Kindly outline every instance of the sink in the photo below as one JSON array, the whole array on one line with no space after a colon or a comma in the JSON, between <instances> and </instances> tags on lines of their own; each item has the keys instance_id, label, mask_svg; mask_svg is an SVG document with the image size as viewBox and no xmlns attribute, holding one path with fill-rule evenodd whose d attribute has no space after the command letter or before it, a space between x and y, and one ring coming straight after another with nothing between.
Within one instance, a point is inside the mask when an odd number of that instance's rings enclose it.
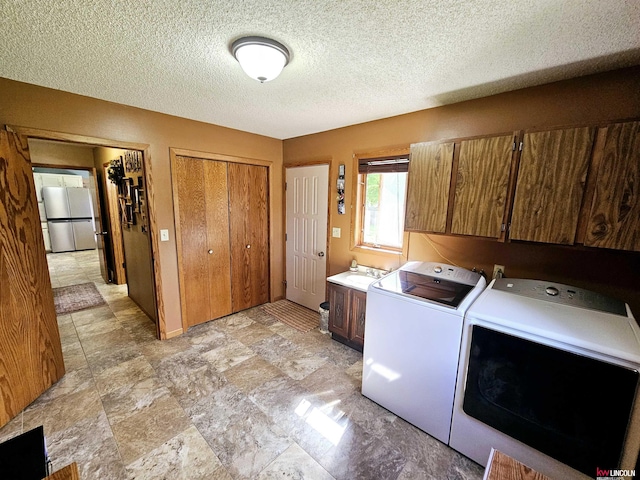
<instances>
[{"instance_id":1,"label":"sink","mask_svg":"<svg viewBox=\"0 0 640 480\"><path fill-rule=\"evenodd\" d=\"M347 287L366 292L369 285L379 279L364 273L347 271L327 278L327 281Z\"/></svg>"},{"instance_id":2,"label":"sink","mask_svg":"<svg viewBox=\"0 0 640 480\"><path fill-rule=\"evenodd\" d=\"M367 287L377 279L374 277L360 275L356 275L352 274L347 276L346 279L347 282L352 283L359 285L367 286Z\"/></svg>"}]
</instances>

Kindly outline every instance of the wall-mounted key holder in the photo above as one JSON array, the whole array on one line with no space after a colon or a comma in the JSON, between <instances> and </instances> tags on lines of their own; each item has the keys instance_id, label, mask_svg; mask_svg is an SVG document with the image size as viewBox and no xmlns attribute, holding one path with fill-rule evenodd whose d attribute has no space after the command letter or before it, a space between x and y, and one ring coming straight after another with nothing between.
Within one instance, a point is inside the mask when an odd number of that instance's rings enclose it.
<instances>
[{"instance_id":1,"label":"wall-mounted key holder","mask_svg":"<svg viewBox=\"0 0 640 480\"><path fill-rule=\"evenodd\" d=\"M337 182L337 189L338 197L337 195L338 214L345 214L346 210L345 203L345 164L340 164L339 167L339 174Z\"/></svg>"}]
</instances>

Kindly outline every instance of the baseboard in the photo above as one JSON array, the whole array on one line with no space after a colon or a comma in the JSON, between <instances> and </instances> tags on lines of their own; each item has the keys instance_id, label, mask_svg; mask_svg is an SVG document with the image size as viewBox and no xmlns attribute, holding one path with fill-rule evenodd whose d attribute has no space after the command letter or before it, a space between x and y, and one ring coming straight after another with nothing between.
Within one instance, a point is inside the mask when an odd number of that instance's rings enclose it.
<instances>
[{"instance_id":1,"label":"baseboard","mask_svg":"<svg viewBox=\"0 0 640 480\"><path fill-rule=\"evenodd\" d=\"M181 328L168 332L166 332L166 339L170 339L179 336L183 334L183 329Z\"/></svg>"}]
</instances>

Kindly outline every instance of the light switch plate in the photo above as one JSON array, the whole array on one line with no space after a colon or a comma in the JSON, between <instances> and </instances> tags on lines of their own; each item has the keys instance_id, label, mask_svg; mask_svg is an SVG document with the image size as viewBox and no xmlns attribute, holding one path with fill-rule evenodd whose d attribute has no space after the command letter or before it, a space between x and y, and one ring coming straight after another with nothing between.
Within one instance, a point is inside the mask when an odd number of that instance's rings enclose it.
<instances>
[{"instance_id":1,"label":"light switch plate","mask_svg":"<svg viewBox=\"0 0 640 480\"><path fill-rule=\"evenodd\" d=\"M332 232L332 237L336 238L340 238L341 236L341 229L336 227L333 227Z\"/></svg>"},{"instance_id":2,"label":"light switch plate","mask_svg":"<svg viewBox=\"0 0 640 480\"><path fill-rule=\"evenodd\" d=\"M164 242L165 241L169 241L169 233L168 229L161 229L160 232L160 240Z\"/></svg>"}]
</instances>

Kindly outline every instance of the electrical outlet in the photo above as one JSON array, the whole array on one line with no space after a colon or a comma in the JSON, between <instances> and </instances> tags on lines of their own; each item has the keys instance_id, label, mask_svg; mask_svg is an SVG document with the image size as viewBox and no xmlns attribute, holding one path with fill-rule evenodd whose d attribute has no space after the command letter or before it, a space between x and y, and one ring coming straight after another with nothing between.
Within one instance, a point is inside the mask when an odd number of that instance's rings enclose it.
<instances>
[{"instance_id":1,"label":"electrical outlet","mask_svg":"<svg viewBox=\"0 0 640 480\"><path fill-rule=\"evenodd\" d=\"M500 276L503 276L505 272L505 266L503 265L494 264L493 273L492 278L494 279L498 277L498 273L500 273Z\"/></svg>"},{"instance_id":2,"label":"electrical outlet","mask_svg":"<svg viewBox=\"0 0 640 480\"><path fill-rule=\"evenodd\" d=\"M336 227L333 227L332 232L332 237L336 238L340 238L341 236L341 229Z\"/></svg>"},{"instance_id":3,"label":"electrical outlet","mask_svg":"<svg viewBox=\"0 0 640 480\"><path fill-rule=\"evenodd\" d=\"M163 242L169 241L169 233L168 229L161 229L160 232L160 240Z\"/></svg>"}]
</instances>

